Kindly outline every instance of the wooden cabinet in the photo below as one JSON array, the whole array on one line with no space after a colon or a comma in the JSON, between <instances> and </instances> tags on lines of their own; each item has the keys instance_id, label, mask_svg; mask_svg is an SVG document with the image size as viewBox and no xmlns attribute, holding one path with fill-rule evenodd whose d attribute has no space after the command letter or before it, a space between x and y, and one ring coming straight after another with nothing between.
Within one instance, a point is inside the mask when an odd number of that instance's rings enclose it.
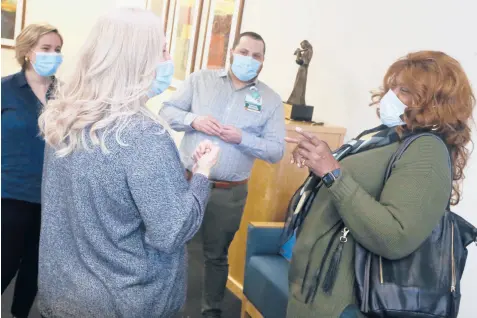
<instances>
[{"instance_id":1,"label":"wooden cabinet","mask_svg":"<svg viewBox=\"0 0 477 318\"><path fill-rule=\"evenodd\" d=\"M291 153L295 146L287 143L284 157L278 164L272 164L259 160L256 161L252 170L247 201L240 228L236 234L229 250L229 274L227 286L230 290L240 298L242 297L242 291L246 250L247 231L247 227L250 222L281 222L285 221L288 203L293 194L303 182L308 174L308 170L303 168L301 169L294 165L290 164ZM326 141L333 150L342 145L346 129L341 127L323 126L314 125L307 123L288 121L287 119L286 124L286 133L288 137L295 137L299 134L294 130L298 125L302 129L315 135L322 140Z\"/></svg>"}]
</instances>

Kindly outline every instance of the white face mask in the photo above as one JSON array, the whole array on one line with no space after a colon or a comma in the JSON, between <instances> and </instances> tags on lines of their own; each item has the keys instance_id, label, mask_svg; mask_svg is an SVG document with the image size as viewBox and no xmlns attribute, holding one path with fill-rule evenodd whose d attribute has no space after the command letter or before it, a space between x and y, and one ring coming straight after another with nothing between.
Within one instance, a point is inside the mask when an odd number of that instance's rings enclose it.
<instances>
[{"instance_id":1,"label":"white face mask","mask_svg":"<svg viewBox=\"0 0 477 318\"><path fill-rule=\"evenodd\" d=\"M393 91L394 90L389 89L387 93L383 96L380 102L380 118L383 124L389 127L393 127L406 124L401 120L401 115L403 115L405 110L407 107L397 96Z\"/></svg>"}]
</instances>

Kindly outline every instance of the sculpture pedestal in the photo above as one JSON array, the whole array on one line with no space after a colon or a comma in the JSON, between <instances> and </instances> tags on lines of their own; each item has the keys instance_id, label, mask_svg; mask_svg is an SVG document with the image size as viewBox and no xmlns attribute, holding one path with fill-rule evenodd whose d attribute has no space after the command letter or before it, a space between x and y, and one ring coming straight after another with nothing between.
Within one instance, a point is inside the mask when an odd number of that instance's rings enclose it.
<instances>
[{"instance_id":1,"label":"sculpture pedestal","mask_svg":"<svg viewBox=\"0 0 477 318\"><path fill-rule=\"evenodd\" d=\"M305 105L295 105L285 104L289 106L289 117L285 117L288 119L296 121L312 122L313 114L313 110L314 110L313 106Z\"/></svg>"}]
</instances>

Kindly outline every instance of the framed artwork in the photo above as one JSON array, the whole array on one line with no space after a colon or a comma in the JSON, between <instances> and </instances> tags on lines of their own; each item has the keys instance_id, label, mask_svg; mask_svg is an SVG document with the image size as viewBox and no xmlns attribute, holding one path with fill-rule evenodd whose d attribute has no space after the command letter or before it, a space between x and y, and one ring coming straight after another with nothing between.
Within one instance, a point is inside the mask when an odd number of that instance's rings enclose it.
<instances>
[{"instance_id":1,"label":"framed artwork","mask_svg":"<svg viewBox=\"0 0 477 318\"><path fill-rule=\"evenodd\" d=\"M177 0L167 0L169 3L169 7L167 11L167 17L164 18L165 24L165 30L167 43L169 51L170 53L170 44L172 40L172 31L174 23L174 13L176 8L177 2Z\"/></svg>"},{"instance_id":2,"label":"framed artwork","mask_svg":"<svg viewBox=\"0 0 477 318\"><path fill-rule=\"evenodd\" d=\"M205 33L203 49L200 62L199 69L216 69L227 68L229 65L229 60L228 58L230 49L233 45L236 35L240 33L244 0L210 0L210 5L207 18L207 29Z\"/></svg>"},{"instance_id":3,"label":"framed artwork","mask_svg":"<svg viewBox=\"0 0 477 318\"><path fill-rule=\"evenodd\" d=\"M16 38L23 28L24 27L25 15L26 0L1 0L1 48L14 48Z\"/></svg>"},{"instance_id":4,"label":"framed artwork","mask_svg":"<svg viewBox=\"0 0 477 318\"><path fill-rule=\"evenodd\" d=\"M171 87L177 87L190 73L202 69L214 69L227 68L229 64L228 55L236 36L240 31L245 0L146 0L146 7L164 19L166 38L171 56L175 65L175 72Z\"/></svg>"},{"instance_id":5,"label":"framed artwork","mask_svg":"<svg viewBox=\"0 0 477 318\"><path fill-rule=\"evenodd\" d=\"M172 82L172 86L176 86L180 84L193 69L196 57L198 37L200 26L200 18L202 11L203 1L199 0L176 0L171 34L170 47L170 53L175 65L175 71L174 78Z\"/></svg>"}]
</instances>

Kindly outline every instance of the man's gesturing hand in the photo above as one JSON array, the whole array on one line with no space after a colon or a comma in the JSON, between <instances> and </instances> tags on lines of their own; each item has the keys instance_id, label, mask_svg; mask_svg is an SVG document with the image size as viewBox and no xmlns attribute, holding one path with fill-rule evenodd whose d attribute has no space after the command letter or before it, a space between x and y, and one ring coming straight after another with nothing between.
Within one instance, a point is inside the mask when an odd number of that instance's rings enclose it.
<instances>
[{"instance_id":1,"label":"man's gesturing hand","mask_svg":"<svg viewBox=\"0 0 477 318\"><path fill-rule=\"evenodd\" d=\"M242 131L239 129L233 126L222 126L222 128L221 133L219 137L224 141L228 143L239 144L242 142Z\"/></svg>"},{"instance_id":2,"label":"man's gesturing hand","mask_svg":"<svg viewBox=\"0 0 477 318\"><path fill-rule=\"evenodd\" d=\"M191 127L196 130L204 133L211 136L220 136L221 131L222 127L218 120L210 116L199 116L191 123Z\"/></svg>"}]
</instances>

